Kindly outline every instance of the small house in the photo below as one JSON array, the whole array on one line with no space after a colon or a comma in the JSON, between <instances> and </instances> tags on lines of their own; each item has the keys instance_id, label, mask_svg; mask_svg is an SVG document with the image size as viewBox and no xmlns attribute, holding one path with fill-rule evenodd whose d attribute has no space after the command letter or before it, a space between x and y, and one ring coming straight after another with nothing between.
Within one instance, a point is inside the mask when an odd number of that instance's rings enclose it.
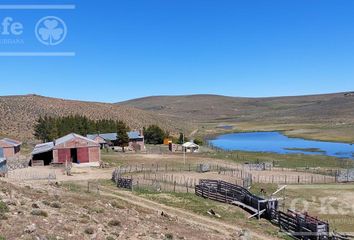
<instances>
[{"instance_id":1,"label":"small house","mask_svg":"<svg viewBox=\"0 0 354 240\"><path fill-rule=\"evenodd\" d=\"M22 143L16 140L6 138L0 140L0 148L4 149L3 150L3 155L5 159L19 157L20 152Z\"/></svg>"},{"instance_id":2,"label":"small house","mask_svg":"<svg viewBox=\"0 0 354 240\"><path fill-rule=\"evenodd\" d=\"M131 131L127 133L129 138L129 147L133 148L135 150L142 151L140 150L145 150L144 137L142 133L143 132L135 131Z\"/></svg>"},{"instance_id":3,"label":"small house","mask_svg":"<svg viewBox=\"0 0 354 240\"><path fill-rule=\"evenodd\" d=\"M117 142L118 137L117 133L105 133L101 134L90 134L86 137L94 141L95 141L101 145L101 147L113 146L117 146L118 144L118 140ZM127 134L129 138L129 146L131 149L138 150L145 150L144 137L142 133L143 132L135 131L129 131L131 132L127 132Z\"/></svg>"},{"instance_id":4,"label":"small house","mask_svg":"<svg viewBox=\"0 0 354 240\"><path fill-rule=\"evenodd\" d=\"M36 146L32 153L32 161L43 161L44 165L48 165L52 163L59 164L64 164L68 162L80 164L88 164L98 166L101 159L100 150L100 144L90 139L74 133L71 133L61 138L54 140L56 141L36 145Z\"/></svg>"},{"instance_id":5,"label":"small house","mask_svg":"<svg viewBox=\"0 0 354 240\"><path fill-rule=\"evenodd\" d=\"M108 147L110 145L114 145L106 141L108 140L106 137L106 139L102 136L98 134L93 134L95 135L87 135L87 139L88 138L100 144L100 148L102 149ZM109 139L110 142L113 140Z\"/></svg>"},{"instance_id":6,"label":"small house","mask_svg":"<svg viewBox=\"0 0 354 240\"><path fill-rule=\"evenodd\" d=\"M183 144L182 147L183 150L181 151L184 151L188 153L194 153L199 152L200 148L200 146L192 142L187 142Z\"/></svg>"}]
</instances>

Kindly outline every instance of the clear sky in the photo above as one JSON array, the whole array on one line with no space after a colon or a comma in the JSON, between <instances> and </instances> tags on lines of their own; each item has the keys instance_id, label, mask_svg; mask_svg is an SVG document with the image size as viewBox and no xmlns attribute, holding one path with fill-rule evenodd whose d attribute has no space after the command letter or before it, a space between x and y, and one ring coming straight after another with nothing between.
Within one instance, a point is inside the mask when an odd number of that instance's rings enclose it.
<instances>
[{"instance_id":1,"label":"clear sky","mask_svg":"<svg viewBox=\"0 0 354 240\"><path fill-rule=\"evenodd\" d=\"M49 51L49 47L40 45L31 37L35 23L40 18L48 15L60 17L65 21L68 29L67 37L61 46L52 47L50 51L76 51L76 57L0 57L0 95L12 95L33 93L53 97L109 102L114 102L151 95L214 94L250 97L313 94L354 90L354 0L137 0L16 1L12 0L7 3L67 3L76 4L76 10L0 10L0 21L9 16L25 25L23 36L26 40L25 44L18 46L0 46L0 51Z\"/></svg>"}]
</instances>

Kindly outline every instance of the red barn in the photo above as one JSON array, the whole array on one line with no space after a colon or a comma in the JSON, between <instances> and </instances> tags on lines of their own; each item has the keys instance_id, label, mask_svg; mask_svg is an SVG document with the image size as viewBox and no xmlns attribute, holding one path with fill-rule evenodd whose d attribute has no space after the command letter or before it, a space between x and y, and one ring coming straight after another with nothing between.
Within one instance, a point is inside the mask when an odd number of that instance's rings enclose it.
<instances>
[{"instance_id":1,"label":"red barn","mask_svg":"<svg viewBox=\"0 0 354 240\"><path fill-rule=\"evenodd\" d=\"M32 153L32 160L43 160L45 165L52 163L63 163L70 162L79 164L88 163L97 163L94 165L98 165L101 158L100 153L100 144L92 140L77 134L72 133L58 139L53 142L42 144L37 145Z\"/></svg>"}]
</instances>

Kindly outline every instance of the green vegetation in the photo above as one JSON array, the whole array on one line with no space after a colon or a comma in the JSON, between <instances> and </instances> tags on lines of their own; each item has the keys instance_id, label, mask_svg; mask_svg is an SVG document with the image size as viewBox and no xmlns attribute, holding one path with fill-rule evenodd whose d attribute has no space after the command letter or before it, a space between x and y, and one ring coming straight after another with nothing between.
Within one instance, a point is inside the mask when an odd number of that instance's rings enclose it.
<instances>
[{"instance_id":1,"label":"green vegetation","mask_svg":"<svg viewBox=\"0 0 354 240\"><path fill-rule=\"evenodd\" d=\"M126 133L130 130L129 129L123 122L117 122L117 124L116 126L118 130L117 131L117 140L118 146L122 147L123 152L125 152L125 147L128 146L129 140L128 134Z\"/></svg>"},{"instance_id":2,"label":"green vegetation","mask_svg":"<svg viewBox=\"0 0 354 240\"><path fill-rule=\"evenodd\" d=\"M189 141L190 140L186 137L184 133L180 133L177 143L178 144L182 144Z\"/></svg>"},{"instance_id":3,"label":"green vegetation","mask_svg":"<svg viewBox=\"0 0 354 240\"><path fill-rule=\"evenodd\" d=\"M77 133L85 136L86 135L92 133L117 132L123 129L128 132L129 130L125 123L121 121L107 120L101 120L95 121L91 120L84 116L76 115L72 115L65 117L51 117L47 116L39 118L34 128L36 138L43 141L43 142L50 141L70 133Z\"/></svg>"},{"instance_id":4,"label":"green vegetation","mask_svg":"<svg viewBox=\"0 0 354 240\"><path fill-rule=\"evenodd\" d=\"M31 215L37 216L48 217L48 213L46 211L38 209L35 209L31 211Z\"/></svg>"},{"instance_id":5,"label":"green vegetation","mask_svg":"<svg viewBox=\"0 0 354 240\"><path fill-rule=\"evenodd\" d=\"M148 144L162 144L165 137L168 137L169 134L156 125L150 125L147 129L144 128L144 132L145 142Z\"/></svg>"},{"instance_id":6,"label":"green vegetation","mask_svg":"<svg viewBox=\"0 0 354 240\"><path fill-rule=\"evenodd\" d=\"M6 214L9 210L8 206L0 199L0 220L3 220L7 218L6 215ZM0 239L1 240L1 237Z\"/></svg>"},{"instance_id":7,"label":"green vegetation","mask_svg":"<svg viewBox=\"0 0 354 240\"><path fill-rule=\"evenodd\" d=\"M237 208L232 207L231 205L221 204L211 200L206 199L199 197L192 193L176 193L172 192L166 193L159 193L155 191L152 191L146 188L141 188L133 190L135 193L146 198L156 202L164 204L168 206L185 209L195 213L200 214L206 216L210 216L207 212L212 209L221 216L221 220L232 221L236 218L239 219L245 219L245 213L241 210Z\"/></svg>"},{"instance_id":8,"label":"green vegetation","mask_svg":"<svg viewBox=\"0 0 354 240\"><path fill-rule=\"evenodd\" d=\"M167 206L173 207L186 210L200 215L207 216L213 218L218 218L215 216L209 215L208 212L211 209L220 216L220 220L228 223L235 224L238 226L252 229L264 232L264 228L268 228L267 233L272 236L276 236L278 232L276 226L275 228L272 224L265 220L257 221L259 220L249 219L247 217L247 213L243 210L237 207L227 204L220 203L207 199L199 197L192 193L179 193L169 192L159 193L155 191L151 191L148 189L141 188L139 189L135 189L134 193L140 196Z\"/></svg>"},{"instance_id":9,"label":"green vegetation","mask_svg":"<svg viewBox=\"0 0 354 240\"><path fill-rule=\"evenodd\" d=\"M250 163L269 162L273 162L275 167L292 168L318 168L318 167L330 169L346 168L350 167L354 167L354 161L350 159L342 159L334 157L319 155L292 154L282 154L259 152L255 152L233 151L228 152L226 151L218 151L214 152L205 153L204 155L212 158L223 159L240 163Z\"/></svg>"}]
</instances>

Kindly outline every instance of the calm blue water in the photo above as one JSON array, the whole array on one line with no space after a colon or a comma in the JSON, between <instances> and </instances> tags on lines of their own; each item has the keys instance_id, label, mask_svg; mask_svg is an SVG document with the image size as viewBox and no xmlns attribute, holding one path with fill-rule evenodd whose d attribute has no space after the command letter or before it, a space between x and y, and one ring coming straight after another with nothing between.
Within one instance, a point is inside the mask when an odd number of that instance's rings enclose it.
<instances>
[{"instance_id":1,"label":"calm blue water","mask_svg":"<svg viewBox=\"0 0 354 240\"><path fill-rule=\"evenodd\" d=\"M329 156L333 156L341 158L350 158L354 159L354 145L343 143L328 142L311 140L307 140L299 138L290 138L278 132L254 132L252 133L244 133L226 134L209 141L214 146L226 150L254 151L255 152L271 152L283 154L294 153L326 155ZM315 152L304 151L299 149L311 149L316 149ZM286 148L298 148L295 150L290 150Z\"/></svg>"}]
</instances>

